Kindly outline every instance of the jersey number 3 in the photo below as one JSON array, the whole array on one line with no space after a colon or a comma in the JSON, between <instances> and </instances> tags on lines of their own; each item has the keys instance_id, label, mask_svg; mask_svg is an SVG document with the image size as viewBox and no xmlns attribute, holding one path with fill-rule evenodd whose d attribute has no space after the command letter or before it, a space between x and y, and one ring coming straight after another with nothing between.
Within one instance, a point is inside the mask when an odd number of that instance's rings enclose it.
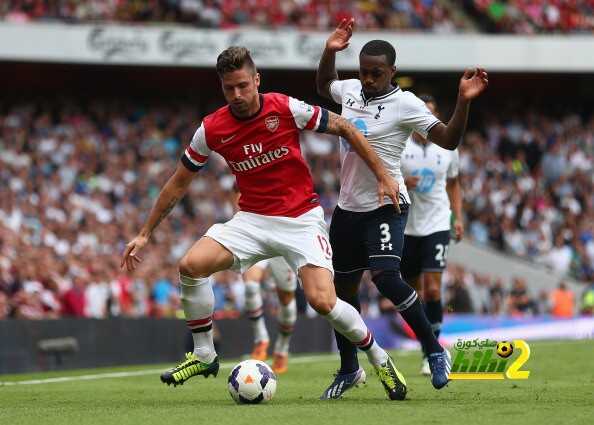
<instances>
[{"instance_id":1,"label":"jersey number 3","mask_svg":"<svg viewBox=\"0 0 594 425\"><path fill-rule=\"evenodd\" d=\"M380 227L381 237L380 242L382 243L386 243L390 241L391 239L391 235L389 231L390 227L387 223L383 223L378 227Z\"/></svg>"}]
</instances>

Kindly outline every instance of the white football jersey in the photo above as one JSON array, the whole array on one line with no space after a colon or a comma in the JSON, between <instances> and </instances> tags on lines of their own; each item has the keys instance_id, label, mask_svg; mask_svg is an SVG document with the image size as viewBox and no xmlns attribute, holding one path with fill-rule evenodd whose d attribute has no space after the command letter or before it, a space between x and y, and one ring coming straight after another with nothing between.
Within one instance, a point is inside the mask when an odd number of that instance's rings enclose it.
<instances>
[{"instance_id":1,"label":"white football jersey","mask_svg":"<svg viewBox=\"0 0 594 425\"><path fill-rule=\"evenodd\" d=\"M405 176L418 176L420 179L415 189L410 191L410 196L412 201L405 230L405 235L418 236L425 236L437 232L450 230L450 204L446 189L446 179L458 176L459 168L459 156L457 150L449 151L433 143L428 143L424 145L417 143L412 137L403 152L402 161L402 171Z\"/></svg>"},{"instance_id":2,"label":"white football jersey","mask_svg":"<svg viewBox=\"0 0 594 425\"><path fill-rule=\"evenodd\" d=\"M363 93L361 82L357 79L335 80L330 84L330 94L335 102L342 105L342 116L350 121L363 133L390 173L400 185L400 203L410 203L400 168L401 153L413 131L426 137L430 129L441 121L430 112L423 101L410 92L404 92L398 87L383 96L366 99ZM370 169L345 140L341 140L340 152L341 162L341 186L338 204L340 208L350 211L361 212L374 210L379 207L377 192L377 180ZM393 203L386 196L384 204Z\"/></svg>"}]
</instances>

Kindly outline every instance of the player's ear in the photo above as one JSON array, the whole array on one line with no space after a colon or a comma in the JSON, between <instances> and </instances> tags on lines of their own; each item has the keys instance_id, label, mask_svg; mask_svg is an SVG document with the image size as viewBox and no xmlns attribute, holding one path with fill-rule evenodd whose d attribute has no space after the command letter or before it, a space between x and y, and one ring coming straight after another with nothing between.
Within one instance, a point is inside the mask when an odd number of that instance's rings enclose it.
<instances>
[{"instance_id":1,"label":"player's ear","mask_svg":"<svg viewBox=\"0 0 594 425\"><path fill-rule=\"evenodd\" d=\"M258 73L256 73L254 77L254 81L257 89L258 87L259 89L260 83L260 74Z\"/></svg>"}]
</instances>

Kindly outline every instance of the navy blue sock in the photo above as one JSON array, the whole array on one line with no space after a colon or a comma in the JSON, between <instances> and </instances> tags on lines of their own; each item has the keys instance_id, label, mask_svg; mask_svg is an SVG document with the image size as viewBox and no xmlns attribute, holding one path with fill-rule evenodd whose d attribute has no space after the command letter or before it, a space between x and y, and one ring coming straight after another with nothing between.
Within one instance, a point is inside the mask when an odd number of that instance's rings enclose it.
<instances>
[{"instance_id":1,"label":"navy blue sock","mask_svg":"<svg viewBox=\"0 0 594 425\"><path fill-rule=\"evenodd\" d=\"M424 302L424 308L427 318L430 323L435 336L438 340L440 333L441 329L441 325L443 321L443 310L441 300L432 300Z\"/></svg>"},{"instance_id":2,"label":"navy blue sock","mask_svg":"<svg viewBox=\"0 0 594 425\"><path fill-rule=\"evenodd\" d=\"M424 352L430 354L443 351L443 349L439 344L433 332L422 305L415 290L402 279L398 270L385 270L374 272L373 281L382 295L391 300L404 319L414 332L422 346Z\"/></svg>"}]
</instances>

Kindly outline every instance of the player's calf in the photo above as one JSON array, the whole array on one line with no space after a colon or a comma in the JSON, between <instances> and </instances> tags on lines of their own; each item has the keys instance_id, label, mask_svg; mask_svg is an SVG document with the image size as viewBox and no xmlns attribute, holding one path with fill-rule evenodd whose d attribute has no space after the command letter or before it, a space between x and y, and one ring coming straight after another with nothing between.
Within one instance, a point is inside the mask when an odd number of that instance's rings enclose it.
<instances>
[{"instance_id":1,"label":"player's calf","mask_svg":"<svg viewBox=\"0 0 594 425\"><path fill-rule=\"evenodd\" d=\"M422 305L415 290L405 282L402 279L398 270L381 270L373 273L372 279L379 291L386 297L391 300L395 307L401 314L404 319L415 333L422 345L425 352L429 354L442 352L443 348L439 344L432 330Z\"/></svg>"}]
</instances>

